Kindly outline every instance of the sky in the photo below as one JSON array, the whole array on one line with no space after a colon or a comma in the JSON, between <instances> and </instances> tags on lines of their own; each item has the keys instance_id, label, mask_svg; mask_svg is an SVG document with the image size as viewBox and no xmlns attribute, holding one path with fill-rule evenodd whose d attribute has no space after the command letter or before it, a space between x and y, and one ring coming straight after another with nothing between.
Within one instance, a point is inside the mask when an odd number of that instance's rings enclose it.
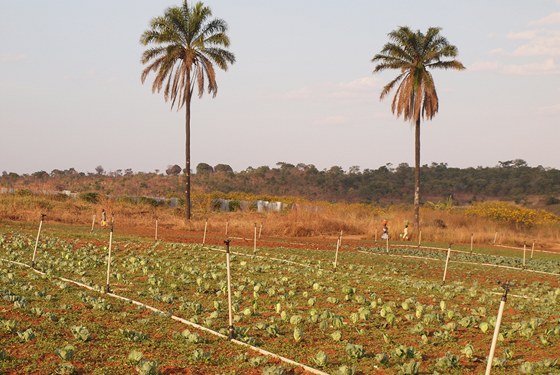
<instances>
[{"instance_id":1,"label":"sky","mask_svg":"<svg viewBox=\"0 0 560 375\"><path fill-rule=\"evenodd\" d=\"M373 74L372 57L384 47L388 33L402 25L425 32L429 26L442 27L441 33L460 51L457 58L468 68L463 71L432 71L439 96L439 113L430 121L422 123L421 164L446 163L452 167L496 166L499 161L522 159L532 166L560 168L560 0L427 0L423 1L323 0L205 0L215 17L226 20L236 62L226 72L218 71L218 95L192 99L191 163L228 164L236 171L266 165L273 167L279 162L313 164L319 169L341 166L345 170L352 166L375 169L388 163L414 165L414 132L410 123L390 113L392 96L380 102L381 87L398 74L394 71ZM185 163L185 111L172 109L161 94L151 92L151 75L143 86L140 79L142 46L139 40L152 18L163 14L167 7L179 5L181 0L25 0L0 0L0 171L23 173L71 168L90 173L100 164L105 170L162 171L169 165Z\"/></svg>"}]
</instances>

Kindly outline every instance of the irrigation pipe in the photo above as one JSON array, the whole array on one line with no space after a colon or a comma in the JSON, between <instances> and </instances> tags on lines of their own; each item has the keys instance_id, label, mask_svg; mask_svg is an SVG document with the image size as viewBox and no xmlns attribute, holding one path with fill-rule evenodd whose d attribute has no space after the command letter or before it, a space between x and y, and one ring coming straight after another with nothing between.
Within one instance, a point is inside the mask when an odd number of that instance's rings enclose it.
<instances>
[{"instance_id":1,"label":"irrigation pipe","mask_svg":"<svg viewBox=\"0 0 560 375\"><path fill-rule=\"evenodd\" d=\"M228 341L230 341L238 345L246 347L261 354L269 356L280 360L291 365L303 368L304 370L313 374L324 375L328 375L328 373L316 369L282 356L273 353L238 340L233 339ZM154 307L135 300L112 293L103 293L94 288L79 282L61 277L57 276L52 276L61 280L89 290L131 303L161 314L166 315L167 313ZM227 339L229 338L227 336L215 331L171 314L170 318L184 324L222 338ZM29 268L33 271L42 275L46 275L46 273L32 268L28 265L23 263L0 258L1 261L19 265Z\"/></svg>"},{"instance_id":2,"label":"irrigation pipe","mask_svg":"<svg viewBox=\"0 0 560 375\"><path fill-rule=\"evenodd\" d=\"M504 245L494 245L492 246L498 247L511 249L518 250L523 250L523 248L517 247L508 246ZM553 254L560 255L560 253L558 252L551 251L547 250L541 250L536 249L532 250L535 252L539 252Z\"/></svg>"},{"instance_id":3,"label":"irrigation pipe","mask_svg":"<svg viewBox=\"0 0 560 375\"><path fill-rule=\"evenodd\" d=\"M510 294L508 294L508 297L513 297L526 299L530 299L538 301L541 301L541 299L537 297L532 297L520 295ZM501 292L490 292L490 294L497 295L503 295L503 293Z\"/></svg>"},{"instance_id":4,"label":"irrigation pipe","mask_svg":"<svg viewBox=\"0 0 560 375\"><path fill-rule=\"evenodd\" d=\"M487 263L481 263L464 261L450 260L449 263L468 264L480 266L487 266L515 270L525 272L539 273L542 274L556 276L560 277L560 274L556 273L535 270L525 269L517 267L500 265ZM425 257L406 255L391 254L387 256L394 257L407 258L426 260L443 261L442 259L436 258ZM386 256L388 254L383 254L358 250L358 253L368 254L382 256Z\"/></svg>"},{"instance_id":5,"label":"irrigation pipe","mask_svg":"<svg viewBox=\"0 0 560 375\"><path fill-rule=\"evenodd\" d=\"M296 265L308 268L313 268L318 269L324 271L331 272L333 272L316 266L301 263L284 259L271 257L267 257L258 255L248 254L236 252L229 252L234 255L249 257L252 258L252 257L260 259L269 260L273 260ZM221 252L226 252L226 250L218 248L210 247L205 247L204 250L209 250Z\"/></svg>"}]
</instances>

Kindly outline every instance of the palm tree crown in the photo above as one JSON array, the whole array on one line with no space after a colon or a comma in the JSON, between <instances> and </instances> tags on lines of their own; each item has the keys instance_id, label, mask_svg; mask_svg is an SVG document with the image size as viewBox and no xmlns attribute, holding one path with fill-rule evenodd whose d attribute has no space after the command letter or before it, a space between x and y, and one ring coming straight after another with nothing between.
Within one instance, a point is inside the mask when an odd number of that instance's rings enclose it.
<instances>
[{"instance_id":1,"label":"palm tree crown","mask_svg":"<svg viewBox=\"0 0 560 375\"><path fill-rule=\"evenodd\" d=\"M178 109L185 105L196 85L198 89L198 97L202 96L204 92L205 79L208 81L208 92L215 96L218 89L214 64L225 71L228 67L228 63L233 64L236 58L232 53L221 47L229 47L230 41L226 34L227 24L223 19L215 19L209 20L212 14L211 9L199 1L191 8L185 0L181 6L168 8L165 12L164 16L153 18L150 24L151 28L142 34L140 42L144 45L156 45L144 51L141 62L148 65L142 72L141 79L143 84L150 71L157 73L152 85L152 92L160 92L164 86L164 97L166 101L171 99L173 108L176 102Z\"/></svg>"},{"instance_id":2,"label":"palm tree crown","mask_svg":"<svg viewBox=\"0 0 560 375\"><path fill-rule=\"evenodd\" d=\"M432 75L428 69L436 68L461 70L465 68L462 63L454 59L450 60L443 60L447 58L455 58L459 52L456 47L448 43L447 39L439 34L440 28L430 27L425 35L419 31L413 32L407 27L402 27L388 34L390 42L386 44L381 51L373 57L372 62L378 62L375 68L374 73L390 69L400 70L400 74L383 88L380 96L381 100L398 84L391 108L397 116L403 115L404 119L416 122L421 117L429 120L437 113L439 105L437 93Z\"/></svg>"}]
</instances>

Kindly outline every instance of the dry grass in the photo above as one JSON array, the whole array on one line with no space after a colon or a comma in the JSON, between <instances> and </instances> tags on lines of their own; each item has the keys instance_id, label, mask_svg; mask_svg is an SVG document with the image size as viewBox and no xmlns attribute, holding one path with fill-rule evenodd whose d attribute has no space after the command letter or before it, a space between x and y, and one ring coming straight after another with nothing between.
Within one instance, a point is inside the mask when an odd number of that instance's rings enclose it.
<instances>
[{"instance_id":1,"label":"dry grass","mask_svg":"<svg viewBox=\"0 0 560 375\"><path fill-rule=\"evenodd\" d=\"M41 214L47 214L47 220L61 223L86 225L91 224L93 215L99 223L101 210L104 207L110 217L114 214L115 225L133 226L147 228L153 227L156 216L162 228L185 230L203 231L206 220L208 220L208 230L214 233L225 232L227 222L229 233L245 233L245 237L251 237L256 223L258 229L262 225L263 235L272 236L306 237L317 236L334 237L342 230L346 236L363 239L379 238L383 219L387 219L392 239L398 239L406 221L410 222L409 233L412 241L418 241L418 231L412 225L413 220L412 207L400 206L381 208L369 205L340 203L334 204L319 202L300 204L296 208L279 213L236 212L226 213L211 211L211 200L206 198L197 200L193 206L194 219L186 223L184 219L182 208L154 207L148 204L136 204L116 200L104 199L94 204L82 200L59 196L45 196L9 194L0 196L0 219L24 222L38 222ZM525 241L530 245L535 239L541 247L560 248L560 223L535 226L531 228L517 228L511 225L494 222L488 219L466 215L461 208L443 210L424 208L421 210L422 226L422 242L469 243L472 235L477 243L492 243L497 232L497 243L507 245L522 246Z\"/></svg>"}]
</instances>

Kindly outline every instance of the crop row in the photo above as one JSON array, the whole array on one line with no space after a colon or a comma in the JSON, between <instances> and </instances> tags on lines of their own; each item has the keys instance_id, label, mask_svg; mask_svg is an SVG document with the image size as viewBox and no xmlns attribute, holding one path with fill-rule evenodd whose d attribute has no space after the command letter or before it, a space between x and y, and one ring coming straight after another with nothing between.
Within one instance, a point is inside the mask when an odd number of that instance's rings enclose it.
<instances>
[{"instance_id":1,"label":"crop row","mask_svg":"<svg viewBox=\"0 0 560 375\"><path fill-rule=\"evenodd\" d=\"M237 337L241 340L333 373L372 372L381 368L408 373L423 371L449 371L476 372L481 370L491 339L499 297L499 287L490 284L496 275L482 269L454 265L463 276L442 286L440 281L441 263L421 260L395 259L359 253L344 253L338 272L331 272L332 253L300 250L266 249L256 257L249 254L232 256L234 326ZM161 243L149 244L128 242L114 247L111 281L111 289L117 294L139 300L226 334L227 312L225 255L221 252L199 246ZM556 307L560 294L557 279L546 283L534 283L520 278L516 283L516 293L525 296L509 308L502 324L496 369L503 372L541 368L555 368L557 359L549 355L560 352L560 323ZM42 243L36 266L48 274L73 278L102 291L105 286L107 247L49 238ZM33 239L15 234L0 238L7 259L28 262ZM78 297L87 308L113 316L112 303L105 298L82 292ZM265 259L272 256L302 263L308 267ZM196 344L198 333L188 332L186 340ZM497 273L512 278L512 274L505 270Z\"/></svg>"}]
</instances>

